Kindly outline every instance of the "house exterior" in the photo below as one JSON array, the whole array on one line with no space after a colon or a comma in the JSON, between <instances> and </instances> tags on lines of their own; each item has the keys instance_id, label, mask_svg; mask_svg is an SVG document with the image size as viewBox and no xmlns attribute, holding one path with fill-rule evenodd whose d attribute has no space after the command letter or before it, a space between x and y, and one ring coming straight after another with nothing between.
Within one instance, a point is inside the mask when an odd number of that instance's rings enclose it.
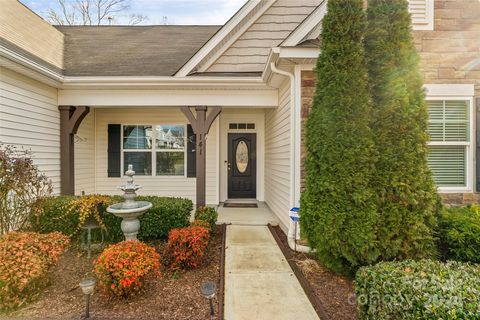
<instances>
[{"instance_id":1,"label":"house exterior","mask_svg":"<svg viewBox=\"0 0 480 320\"><path fill-rule=\"evenodd\" d=\"M318 45L322 18L326 12L326 0L249 0L224 26L146 26L58 27L51 26L16 0L2 0L0 14L0 142L31 149L36 163L53 181L56 193L83 193L118 194L126 166L133 163L137 182L143 186L141 194L186 197L195 201L202 184L207 205L216 205L229 199L247 198L265 202L285 227L288 223L288 210L299 203L304 175L303 125L309 113L315 84L313 69L319 53ZM431 150L429 163L440 191L447 203L459 204L477 201L480 188L480 164L477 160L476 131L480 88L480 2L476 0L410 0L413 33L420 55L430 113Z\"/></svg>"}]
</instances>

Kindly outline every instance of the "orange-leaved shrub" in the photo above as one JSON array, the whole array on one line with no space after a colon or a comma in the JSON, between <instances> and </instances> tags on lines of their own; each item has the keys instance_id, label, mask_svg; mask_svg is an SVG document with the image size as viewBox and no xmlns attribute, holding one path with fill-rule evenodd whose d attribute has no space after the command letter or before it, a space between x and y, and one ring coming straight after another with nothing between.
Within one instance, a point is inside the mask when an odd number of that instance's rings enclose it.
<instances>
[{"instance_id":1,"label":"orange-leaved shrub","mask_svg":"<svg viewBox=\"0 0 480 320\"><path fill-rule=\"evenodd\" d=\"M105 249L98 259L95 264L94 271L104 292L119 296L127 297L133 293L139 291L145 283L146 278L160 276L160 255L156 252L155 248L139 241L128 240L112 245Z\"/></svg>"},{"instance_id":2,"label":"orange-leaved shrub","mask_svg":"<svg viewBox=\"0 0 480 320\"><path fill-rule=\"evenodd\" d=\"M34 299L40 291L48 282L47 272L49 267L57 262L61 254L69 244L70 238L58 232L46 234L42 234L31 232L11 232L3 236L0 240L0 310L6 310L13 309L21 305Z\"/></svg>"},{"instance_id":3,"label":"orange-leaved shrub","mask_svg":"<svg viewBox=\"0 0 480 320\"><path fill-rule=\"evenodd\" d=\"M194 268L198 266L199 261L204 255L208 245L209 237L209 232L207 228L193 225L189 227L173 229L170 231L166 248L166 253L170 258L171 267L175 269L181 268L184 269Z\"/></svg>"}]
</instances>

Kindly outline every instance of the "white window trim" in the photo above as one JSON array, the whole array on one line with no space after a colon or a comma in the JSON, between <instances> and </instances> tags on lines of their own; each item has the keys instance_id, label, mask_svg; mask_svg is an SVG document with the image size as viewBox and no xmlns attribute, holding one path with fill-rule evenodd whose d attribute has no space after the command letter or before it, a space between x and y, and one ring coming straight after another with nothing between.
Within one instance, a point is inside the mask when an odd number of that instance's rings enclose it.
<instances>
[{"instance_id":1,"label":"white window trim","mask_svg":"<svg viewBox=\"0 0 480 320\"><path fill-rule=\"evenodd\" d=\"M146 179L157 178L182 179L187 178L187 147L188 139L187 134L187 124L183 123L161 123L163 124L155 123L157 124L147 123L138 124L130 123L122 123L121 128L121 177L125 177L124 166L124 152L152 152L152 162L151 175L141 175L135 176L135 179ZM183 152L178 150L179 151L161 149L157 149L155 145L156 130L156 126L163 126L161 125L176 126L180 126L184 127L184 146L185 146L183 151L184 155L184 175L156 175L156 164L157 152ZM124 130L124 126L152 126L152 149L124 149L123 144L124 136L123 134Z\"/></svg>"},{"instance_id":2,"label":"white window trim","mask_svg":"<svg viewBox=\"0 0 480 320\"><path fill-rule=\"evenodd\" d=\"M447 142L431 141L427 145L465 145L467 154L466 157L467 162L466 167L466 187L437 187L438 191L444 193L473 192L474 159L475 141L474 103L473 94L472 90L472 95L458 96L453 95L456 92L462 94L466 93L466 88L458 85L452 85L455 87L451 87L444 91L450 95L439 96L435 94L431 95L427 95L426 99L427 101L448 100L469 101L469 117L470 121L469 126L469 142L459 142L451 141ZM429 89L429 85L426 84L427 92L433 92ZM433 85L437 88L438 90L438 85ZM432 91L436 93L439 91Z\"/></svg>"}]
</instances>

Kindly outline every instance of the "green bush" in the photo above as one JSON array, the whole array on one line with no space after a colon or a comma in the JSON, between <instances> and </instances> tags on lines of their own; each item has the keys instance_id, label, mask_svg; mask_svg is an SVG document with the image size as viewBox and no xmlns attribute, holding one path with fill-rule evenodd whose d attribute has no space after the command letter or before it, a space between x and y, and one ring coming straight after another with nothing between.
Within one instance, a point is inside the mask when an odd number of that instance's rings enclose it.
<instances>
[{"instance_id":1,"label":"green bush","mask_svg":"<svg viewBox=\"0 0 480 320\"><path fill-rule=\"evenodd\" d=\"M72 214L65 215L66 213L66 206L76 197L70 196L60 196L56 197L49 197L42 199L40 206L40 211L38 214L31 216L30 225L33 230L39 232L44 233L57 232L55 231L61 232L66 235L71 235L75 233L78 225L79 220L78 215Z\"/></svg>"},{"instance_id":2,"label":"green bush","mask_svg":"<svg viewBox=\"0 0 480 320\"><path fill-rule=\"evenodd\" d=\"M365 38L365 54L367 61L373 103L371 127L374 139L374 150L378 156L374 164L375 168L371 183L377 197L378 218L377 223L377 247L380 253L379 260L408 259L429 258L435 256L436 247L433 232L440 203L427 161L428 151L428 136L427 132L428 114L422 78L419 67L419 58L416 51L411 31L411 17L409 13L407 0L390 1L378 0L368 0L367 18L368 22Z\"/></svg>"},{"instance_id":3,"label":"green bush","mask_svg":"<svg viewBox=\"0 0 480 320\"><path fill-rule=\"evenodd\" d=\"M356 273L355 287L359 319L377 320L400 319L480 319L480 265L473 265L453 261L445 263L429 260L423 260L417 261L407 260L400 262L383 262L371 267L363 267Z\"/></svg>"},{"instance_id":4,"label":"green bush","mask_svg":"<svg viewBox=\"0 0 480 320\"><path fill-rule=\"evenodd\" d=\"M480 206L471 206L464 208L453 208L445 209L439 217L438 230L440 252L444 260L455 260L469 262L480 263Z\"/></svg>"},{"instance_id":5,"label":"green bush","mask_svg":"<svg viewBox=\"0 0 480 320\"><path fill-rule=\"evenodd\" d=\"M307 119L305 135L307 154L305 165L306 169L306 179L305 190L301 198L301 226L309 242L316 250L319 260L326 266L336 271L350 273L360 266L372 263L378 258L377 241L375 232L377 220L376 216L375 197L370 185L374 159L372 151L373 145L369 124L371 115L371 106L362 40L366 23L362 0L329 1L327 13L323 19L322 39L316 69L317 76L316 91L311 111Z\"/></svg>"},{"instance_id":6,"label":"green bush","mask_svg":"<svg viewBox=\"0 0 480 320\"><path fill-rule=\"evenodd\" d=\"M206 221L209 225L210 230L213 230L215 225L218 218L218 213L215 208L210 207L206 206L202 206L204 207L197 208L195 214L195 220L199 220Z\"/></svg>"},{"instance_id":7,"label":"green bush","mask_svg":"<svg viewBox=\"0 0 480 320\"><path fill-rule=\"evenodd\" d=\"M189 225L189 219L193 208L193 204L191 200L180 198L171 198L151 196L140 196L136 198L139 201L147 201L152 202L153 206L147 213L140 217L141 227L139 234L139 239L143 241L161 239L166 240L171 229L186 227Z\"/></svg>"},{"instance_id":8,"label":"green bush","mask_svg":"<svg viewBox=\"0 0 480 320\"><path fill-rule=\"evenodd\" d=\"M189 223L190 213L193 207L191 200L179 198L173 198L150 196L138 196L137 201L147 201L152 202L153 206L145 214L140 217L141 226L138 237L142 241L162 239L166 239L170 230L175 228L186 227ZM75 197L70 196L58 196L45 199L42 205L42 209L40 213L32 218L31 223L32 230L44 233L56 231L78 238L82 233L75 233L79 218L75 211L65 216L65 205ZM116 242L124 240L120 225L122 219L106 212L104 207L102 217L107 228L105 238L106 242ZM118 202L124 201L118 196L114 196L112 202Z\"/></svg>"}]
</instances>

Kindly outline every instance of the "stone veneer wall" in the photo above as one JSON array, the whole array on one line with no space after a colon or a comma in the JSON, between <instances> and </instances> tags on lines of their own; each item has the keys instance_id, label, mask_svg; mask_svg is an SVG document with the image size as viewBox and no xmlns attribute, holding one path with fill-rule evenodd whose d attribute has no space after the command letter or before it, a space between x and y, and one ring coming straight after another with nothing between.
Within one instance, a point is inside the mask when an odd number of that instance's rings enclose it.
<instances>
[{"instance_id":1,"label":"stone veneer wall","mask_svg":"<svg viewBox=\"0 0 480 320\"><path fill-rule=\"evenodd\" d=\"M413 31L415 44L421 58L421 71L424 77L424 82L428 84L475 84L475 96L480 97L480 0L435 0L434 31ZM304 138L303 125L310 110L315 89L314 73L310 71L302 71L301 81L302 151L301 185L303 192L304 184L304 169L303 164L306 152L303 144ZM445 203L451 205L462 205L480 202L480 193L442 193L442 197ZM480 106L480 102L476 103Z\"/></svg>"},{"instance_id":2,"label":"stone veneer wall","mask_svg":"<svg viewBox=\"0 0 480 320\"><path fill-rule=\"evenodd\" d=\"M434 31L414 31L414 41L421 58L421 70L424 76L424 82L428 84L475 84L476 96L480 95L480 0L435 0L434 27Z\"/></svg>"},{"instance_id":3,"label":"stone veneer wall","mask_svg":"<svg viewBox=\"0 0 480 320\"><path fill-rule=\"evenodd\" d=\"M434 0L434 31L413 31L416 46L421 58L421 70L426 84L475 84L475 96L480 97L480 0ZM451 205L462 205L480 202L480 193L442 193L442 197L445 203Z\"/></svg>"},{"instance_id":4,"label":"stone veneer wall","mask_svg":"<svg viewBox=\"0 0 480 320\"><path fill-rule=\"evenodd\" d=\"M305 127L305 123L312 106L313 98L315 91L315 75L313 71L302 71L301 74L301 192L303 192L305 184L305 170L304 166L306 155L306 150L304 142Z\"/></svg>"}]
</instances>

